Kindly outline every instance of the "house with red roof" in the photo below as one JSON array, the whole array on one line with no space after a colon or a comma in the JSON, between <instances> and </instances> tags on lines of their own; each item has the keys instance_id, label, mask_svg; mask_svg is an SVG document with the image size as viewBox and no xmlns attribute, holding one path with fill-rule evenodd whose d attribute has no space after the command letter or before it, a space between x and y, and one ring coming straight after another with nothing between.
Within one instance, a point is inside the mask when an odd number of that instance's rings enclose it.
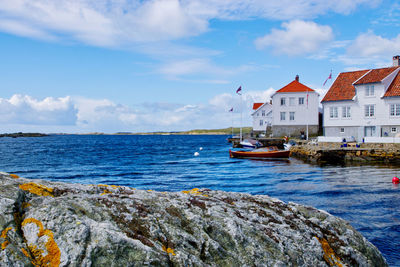
<instances>
[{"instance_id":1,"label":"house with red roof","mask_svg":"<svg viewBox=\"0 0 400 267\"><path fill-rule=\"evenodd\" d=\"M371 69L340 73L324 97L321 102L323 106L323 121L324 137L319 138L319 141L326 141L335 138L339 141L344 139L362 141L367 139L371 140L383 137L395 137L400 131L400 56L393 56L393 66L384 68Z\"/></svg>"},{"instance_id":2,"label":"house with red roof","mask_svg":"<svg viewBox=\"0 0 400 267\"><path fill-rule=\"evenodd\" d=\"M272 106L270 102L265 102L267 103L254 103L253 106L253 111L251 115L253 119L253 132L258 133L266 133L268 128L270 128L272 124Z\"/></svg>"},{"instance_id":3,"label":"house with red roof","mask_svg":"<svg viewBox=\"0 0 400 267\"><path fill-rule=\"evenodd\" d=\"M297 74L295 80L278 90L271 96L272 100L272 132L273 136L299 136L304 134L304 136L317 134L319 127L319 94L314 90L299 82L299 77Z\"/></svg>"}]
</instances>

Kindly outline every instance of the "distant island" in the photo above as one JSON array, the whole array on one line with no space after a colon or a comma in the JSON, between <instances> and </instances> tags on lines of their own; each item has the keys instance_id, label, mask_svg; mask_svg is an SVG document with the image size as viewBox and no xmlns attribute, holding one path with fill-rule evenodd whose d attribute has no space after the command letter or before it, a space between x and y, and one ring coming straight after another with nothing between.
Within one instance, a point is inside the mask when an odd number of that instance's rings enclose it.
<instances>
[{"instance_id":1,"label":"distant island","mask_svg":"<svg viewBox=\"0 0 400 267\"><path fill-rule=\"evenodd\" d=\"M41 137L48 136L47 134L39 133L25 133L20 132L16 133L8 133L0 134L0 137L9 137L13 138L22 137Z\"/></svg>"},{"instance_id":2,"label":"distant island","mask_svg":"<svg viewBox=\"0 0 400 267\"><path fill-rule=\"evenodd\" d=\"M229 128L217 129L197 129L186 131L174 131L166 132L168 131L146 132L125 132L107 133L99 132L79 133L75 133L71 134L67 133L52 133L48 134L38 133L25 133L21 132L15 133L8 133L0 134L0 137L10 137L14 138L19 137L42 137L52 135L232 135L232 129L230 126ZM252 127L242 127L242 135L249 135L252 131ZM240 128L233 128L233 135L240 135Z\"/></svg>"},{"instance_id":3,"label":"distant island","mask_svg":"<svg viewBox=\"0 0 400 267\"><path fill-rule=\"evenodd\" d=\"M232 129L230 126L229 128L217 129L197 129L186 131L159 132L152 132L130 133L122 132L118 133L114 133L117 135L231 135L232 133ZM252 130L252 127L243 127L242 129L242 133L245 134L250 134ZM233 134L238 136L240 132L240 128L233 128Z\"/></svg>"}]
</instances>

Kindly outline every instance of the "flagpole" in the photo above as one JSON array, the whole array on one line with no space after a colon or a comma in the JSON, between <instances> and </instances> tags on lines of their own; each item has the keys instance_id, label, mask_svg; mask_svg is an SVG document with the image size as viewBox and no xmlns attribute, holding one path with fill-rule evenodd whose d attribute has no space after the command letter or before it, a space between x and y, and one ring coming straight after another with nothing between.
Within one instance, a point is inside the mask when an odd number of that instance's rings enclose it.
<instances>
[{"instance_id":1,"label":"flagpole","mask_svg":"<svg viewBox=\"0 0 400 267\"><path fill-rule=\"evenodd\" d=\"M307 107L306 116L307 114L306 119L306 140L310 139L309 138L309 128L308 124L309 112L308 104L309 100L309 96L308 89L307 90Z\"/></svg>"},{"instance_id":2,"label":"flagpole","mask_svg":"<svg viewBox=\"0 0 400 267\"><path fill-rule=\"evenodd\" d=\"M233 109L232 111L231 119L232 121L231 125L232 131L232 139L234 135L233 134Z\"/></svg>"},{"instance_id":3,"label":"flagpole","mask_svg":"<svg viewBox=\"0 0 400 267\"><path fill-rule=\"evenodd\" d=\"M241 98L240 103L241 111L240 126L240 142L242 142L242 94L240 94Z\"/></svg>"}]
</instances>

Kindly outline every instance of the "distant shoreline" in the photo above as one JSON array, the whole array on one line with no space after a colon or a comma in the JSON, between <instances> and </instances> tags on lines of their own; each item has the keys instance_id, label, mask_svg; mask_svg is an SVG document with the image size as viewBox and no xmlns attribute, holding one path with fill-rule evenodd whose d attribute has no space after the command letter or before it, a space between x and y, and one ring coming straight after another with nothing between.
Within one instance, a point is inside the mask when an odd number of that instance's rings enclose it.
<instances>
[{"instance_id":1,"label":"distant shoreline","mask_svg":"<svg viewBox=\"0 0 400 267\"><path fill-rule=\"evenodd\" d=\"M160 132L136 132L138 133L130 132L126 132L106 133L100 132L78 133L50 133L46 134L40 133L21 133L23 132L15 133L10 133L0 134L0 137L40 137L52 135L232 135L232 128L225 128L223 129L198 129L187 131L182 131ZM242 127L242 133L247 134L251 133L253 127ZM233 135L239 135L240 131L240 128L233 128Z\"/></svg>"}]
</instances>

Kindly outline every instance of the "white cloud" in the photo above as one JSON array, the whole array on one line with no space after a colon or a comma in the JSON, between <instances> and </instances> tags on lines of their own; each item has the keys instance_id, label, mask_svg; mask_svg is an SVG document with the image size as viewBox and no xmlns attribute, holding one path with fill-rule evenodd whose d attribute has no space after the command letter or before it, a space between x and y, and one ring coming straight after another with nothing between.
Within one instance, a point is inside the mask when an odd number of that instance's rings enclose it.
<instances>
[{"instance_id":1,"label":"white cloud","mask_svg":"<svg viewBox=\"0 0 400 267\"><path fill-rule=\"evenodd\" d=\"M236 67L221 67L214 63L211 59L207 58L191 58L191 59L171 61L168 62L159 67L157 71L162 74L171 79L182 79L182 77L187 77L194 74L199 75L205 75L209 77L215 77L215 79L208 79L202 81L208 83L225 84L229 82L225 79L221 79L240 73L247 72L256 68L256 66L250 65L243 65ZM198 80L193 82L199 82Z\"/></svg>"},{"instance_id":2,"label":"white cloud","mask_svg":"<svg viewBox=\"0 0 400 267\"><path fill-rule=\"evenodd\" d=\"M9 99L0 98L0 122L4 124L11 123L16 124L39 125L75 125L77 118L77 112L70 97L56 98L49 97L42 100L35 99L29 96L14 95Z\"/></svg>"},{"instance_id":3,"label":"white cloud","mask_svg":"<svg viewBox=\"0 0 400 267\"><path fill-rule=\"evenodd\" d=\"M339 56L337 59L347 65L353 66L366 65L371 66L369 65L373 64L377 67L384 67L392 65L392 56L400 54L400 34L392 38L386 38L375 34L371 31L368 32L358 35L356 39L347 47L346 54Z\"/></svg>"},{"instance_id":4,"label":"white cloud","mask_svg":"<svg viewBox=\"0 0 400 267\"><path fill-rule=\"evenodd\" d=\"M276 53L291 55L295 55L308 54L317 51L320 47L329 42L333 39L333 35L332 30L329 26L319 25L313 22L309 21L293 20L295 21L286 22L282 24L283 29L272 29L270 33L255 40L255 44L258 49L263 49L271 46Z\"/></svg>"},{"instance_id":5,"label":"white cloud","mask_svg":"<svg viewBox=\"0 0 400 267\"><path fill-rule=\"evenodd\" d=\"M243 107L243 125L252 125L250 116L254 102L266 102L275 90L270 88L264 91L248 91L243 94L241 103L240 96L234 93L216 95L205 104L149 103L132 106L121 105L107 99L94 99L79 97L65 97L57 98L49 97L39 100L27 95L15 95L8 99L0 98L0 131L11 132L15 131L64 132L75 133L98 132L112 133L118 132L167 131L177 131L195 129L225 128L231 126L233 116L235 126L239 126L240 116L240 108ZM234 112L228 113L233 106Z\"/></svg>"},{"instance_id":6,"label":"white cloud","mask_svg":"<svg viewBox=\"0 0 400 267\"><path fill-rule=\"evenodd\" d=\"M228 1L202 0L152 0L148 1L132 0L115 0L111 1L103 0L60 0L56 1L40 0L0 0L0 29L7 32L29 37L44 39L68 39L92 45L109 47L122 46L139 42L148 42L164 40L173 40L191 36L195 36L208 31L210 19L239 20L253 18L285 20L294 18L303 19L313 18L331 11L347 15L361 5L375 6L381 0L340 0L336 1L314 0L286 0L276 1L254 0L232 0Z\"/></svg>"}]
</instances>

